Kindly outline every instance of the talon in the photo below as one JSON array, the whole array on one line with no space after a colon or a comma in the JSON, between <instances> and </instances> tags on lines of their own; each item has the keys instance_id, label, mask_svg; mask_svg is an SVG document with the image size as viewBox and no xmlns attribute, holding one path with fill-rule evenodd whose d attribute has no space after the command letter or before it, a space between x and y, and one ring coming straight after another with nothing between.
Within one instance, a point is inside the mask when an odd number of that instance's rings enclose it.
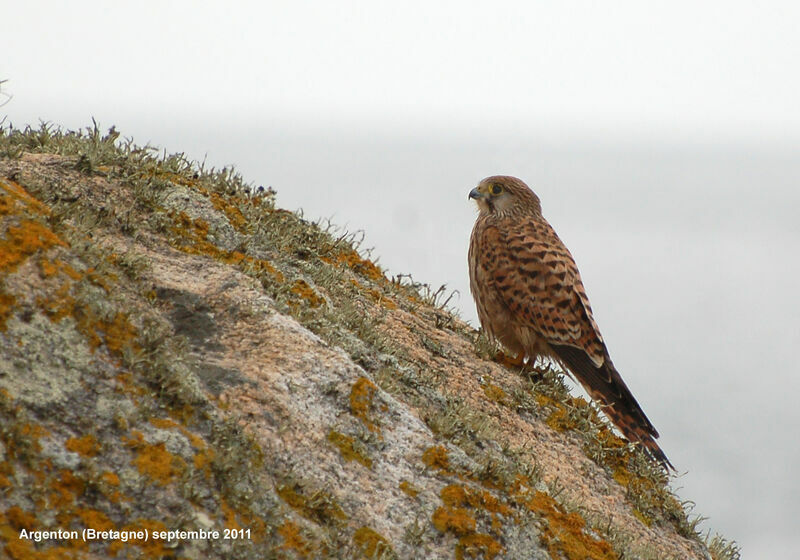
<instances>
[{"instance_id":1,"label":"talon","mask_svg":"<svg viewBox=\"0 0 800 560\"><path fill-rule=\"evenodd\" d=\"M495 356L494 360L499 363L510 369L515 369L523 367L525 363L525 356L524 352L520 352L516 357L512 358L508 356L502 351L498 351L498 352Z\"/></svg>"}]
</instances>

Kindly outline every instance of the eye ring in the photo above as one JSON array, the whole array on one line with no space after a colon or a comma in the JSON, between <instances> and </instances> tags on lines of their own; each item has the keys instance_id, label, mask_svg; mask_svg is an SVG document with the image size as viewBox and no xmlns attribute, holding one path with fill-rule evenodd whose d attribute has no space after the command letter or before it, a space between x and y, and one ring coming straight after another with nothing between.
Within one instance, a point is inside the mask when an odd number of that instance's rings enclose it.
<instances>
[{"instance_id":1,"label":"eye ring","mask_svg":"<svg viewBox=\"0 0 800 560\"><path fill-rule=\"evenodd\" d=\"M499 195L503 190L503 188L499 185L495 184L491 186L491 191L493 195Z\"/></svg>"}]
</instances>

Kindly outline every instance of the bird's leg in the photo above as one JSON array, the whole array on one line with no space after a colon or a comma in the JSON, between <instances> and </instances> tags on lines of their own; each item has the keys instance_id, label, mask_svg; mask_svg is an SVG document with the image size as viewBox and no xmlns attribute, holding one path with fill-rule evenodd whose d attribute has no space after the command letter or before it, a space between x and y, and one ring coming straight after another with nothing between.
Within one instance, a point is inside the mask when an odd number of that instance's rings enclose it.
<instances>
[{"instance_id":1,"label":"bird's leg","mask_svg":"<svg viewBox=\"0 0 800 560\"><path fill-rule=\"evenodd\" d=\"M520 350L519 354L515 357L511 357L507 355L501 350L495 355L495 361L511 369L515 369L523 367L525 362L525 352Z\"/></svg>"}]
</instances>

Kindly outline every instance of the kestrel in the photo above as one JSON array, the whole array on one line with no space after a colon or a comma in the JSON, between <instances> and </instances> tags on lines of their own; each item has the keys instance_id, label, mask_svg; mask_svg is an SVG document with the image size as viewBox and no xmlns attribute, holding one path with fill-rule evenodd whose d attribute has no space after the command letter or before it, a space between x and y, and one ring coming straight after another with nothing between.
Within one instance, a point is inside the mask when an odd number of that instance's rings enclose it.
<instances>
[{"instance_id":1,"label":"kestrel","mask_svg":"<svg viewBox=\"0 0 800 560\"><path fill-rule=\"evenodd\" d=\"M658 434L615 368L594 318L579 272L571 254L542 215L539 198L522 180L508 176L493 176L485 179L469 193L469 198L475 199L479 208L479 215L472 231L468 255L471 291L475 300L481 325L488 336L516 355L516 363L543 357L555 360L576 378L628 440L640 443L652 457L666 467L674 468L655 440Z\"/></svg>"}]
</instances>

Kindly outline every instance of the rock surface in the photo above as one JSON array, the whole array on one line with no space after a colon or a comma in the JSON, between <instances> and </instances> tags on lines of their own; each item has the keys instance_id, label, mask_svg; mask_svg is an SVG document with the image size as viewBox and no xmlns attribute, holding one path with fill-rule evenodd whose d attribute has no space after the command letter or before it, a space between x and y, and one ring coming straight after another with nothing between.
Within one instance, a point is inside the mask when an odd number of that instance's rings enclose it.
<instances>
[{"instance_id":1,"label":"rock surface","mask_svg":"<svg viewBox=\"0 0 800 560\"><path fill-rule=\"evenodd\" d=\"M9 558L555 558L711 558L659 469L614 434L592 406L569 396L558 376L547 368L520 374L491 360L493 350L480 335L441 306L442 292L389 277L354 247L354 238L274 207L272 191L248 188L231 170L203 171L178 156L163 157L93 130L85 134L35 131L7 133L0 143L0 550ZM159 539L158 531L219 531L217 537L199 534ZM78 532L36 540L20 534L57 530ZM120 531L84 541L81 530ZM128 531L147 531L147 539L122 540Z\"/></svg>"}]
</instances>

